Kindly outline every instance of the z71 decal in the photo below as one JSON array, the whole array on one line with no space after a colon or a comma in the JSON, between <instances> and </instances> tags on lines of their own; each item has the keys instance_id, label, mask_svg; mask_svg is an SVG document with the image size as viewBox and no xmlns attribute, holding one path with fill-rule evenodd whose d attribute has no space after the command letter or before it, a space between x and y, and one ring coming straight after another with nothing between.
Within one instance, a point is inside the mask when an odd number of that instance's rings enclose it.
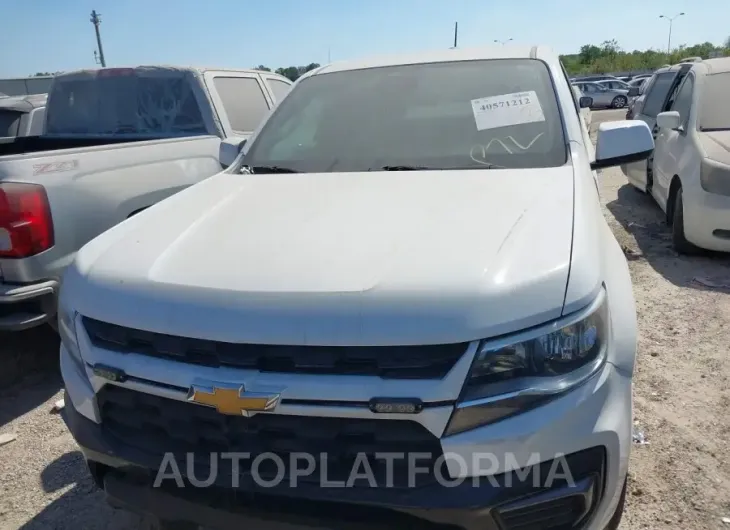
<instances>
[{"instance_id":1,"label":"z71 decal","mask_svg":"<svg viewBox=\"0 0 730 530\"><path fill-rule=\"evenodd\" d=\"M33 174L34 176L42 174L62 172L71 171L77 168L79 164L77 160L69 160L71 161L55 162L37 164L33 165Z\"/></svg>"}]
</instances>

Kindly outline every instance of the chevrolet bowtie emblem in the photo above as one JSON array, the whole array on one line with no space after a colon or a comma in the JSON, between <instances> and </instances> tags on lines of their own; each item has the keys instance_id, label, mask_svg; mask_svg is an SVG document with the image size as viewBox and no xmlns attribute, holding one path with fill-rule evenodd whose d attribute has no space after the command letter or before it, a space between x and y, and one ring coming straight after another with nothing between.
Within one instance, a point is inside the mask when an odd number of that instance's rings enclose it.
<instances>
[{"instance_id":1,"label":"chevrolet bowtie emblem","mask_svg":"<svg viewBox=\"0 0 730 530\"><path fill-rule=\"evenodd\" d=\"M188 394L188 401L215 408L220 414L250 417L254 413L273 410L279 402L280 394L261 392L247 392L243 385L223 386L209 386L193 385Z\"/></svg>"}]
</instances>

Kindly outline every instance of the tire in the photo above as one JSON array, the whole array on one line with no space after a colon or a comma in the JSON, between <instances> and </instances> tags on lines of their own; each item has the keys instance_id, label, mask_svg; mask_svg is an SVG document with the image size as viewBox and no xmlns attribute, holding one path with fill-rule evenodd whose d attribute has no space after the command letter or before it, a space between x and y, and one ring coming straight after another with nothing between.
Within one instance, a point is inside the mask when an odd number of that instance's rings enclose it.
<instances>
[{"instance_id":1,"label":"tire","mask_svg":"<svg viewBox=\"0 0 730 530\"><path fill-rule=\"evenodd\" d=\"M685 236L683 217L683 192L680 186L676 192L674 197L672 229L672 243L674 248L679 254L690 255L697 254L701 249L687 240Z\"/></svg>"},{"instance_id":2,"label":"tire","mask_svg":"<svg viewBox=\"0 0 730 530\"><path fill-rule=\"evenodd\" d=\"M613 100L611 106L616 109L620 109L626 107L626 106L628 102L627 98L624 96L616 96Z\"/></svg>"},{"instance_id":3,"label":"tire","mask_svg":"<svg viewBox=\"0 0 730 530\"><path fill-rule=\"evenodd\" d=\"M625 480L619 501L616 510L605 530L617 530L619 527L625 507L628 481L628 476Z\"/></svg>"}]
</instances>

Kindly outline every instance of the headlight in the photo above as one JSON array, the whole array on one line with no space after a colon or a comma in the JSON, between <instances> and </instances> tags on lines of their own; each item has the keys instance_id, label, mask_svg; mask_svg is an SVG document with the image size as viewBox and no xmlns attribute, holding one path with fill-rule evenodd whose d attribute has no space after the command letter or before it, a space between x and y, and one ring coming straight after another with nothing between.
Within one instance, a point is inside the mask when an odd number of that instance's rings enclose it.
<instances>
[{"instance_id":1,"label":"headlight","mask_svg":"<svg viewBox=\"0 0 730 530\"><path fill-rule=\"evenodd\" d=\"M730 196L730 166L725 165L717 162L705 159L701 164L700 173L700 179L701 187L707 192L726 196Z\"/></svg>"},{"instance_id":2,"label":"headlight","mask_svg":"<svg viewBox=\"0 0 730 530\"><path fill-rule=\"evenodd\" d=\"M459 433L506 417L545 402L583 383L597 372L605 362L609 331L606 293L602 290L599 296L588 308L554 323L504 339L489 339L480 343L459 402L446 431L447 435Z\"/></svg>"}]
</instances>

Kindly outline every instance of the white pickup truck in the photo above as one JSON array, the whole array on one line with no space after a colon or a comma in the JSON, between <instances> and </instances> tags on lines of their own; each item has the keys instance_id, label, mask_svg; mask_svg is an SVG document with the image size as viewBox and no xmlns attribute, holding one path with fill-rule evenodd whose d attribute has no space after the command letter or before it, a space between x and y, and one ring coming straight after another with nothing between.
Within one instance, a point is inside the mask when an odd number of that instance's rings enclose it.
<instances>
[{"instance_id":1,"label":"white pickup truck","mask_svg":"<svg viewBox=\"0 0 730 530\"><path fill-rule=\"evenodd\" d=\"M245 70L220 70L168 67L140 67L88 70L56 76L48 98L44 135L19 137L0 142L0 331L24 329L54 321L59 278L80 247L116 224L183 189L221 171L236 158L240 145L291 87L291 81L274 73Z\"/></svg>"},{"instance_id":2,"label":"white pickup truck","mask_svg":"<svg viewBox=\"0 0 730 530\"><path fill-rule=\"evenodd\" d=\"M66 390L63 417L87 460L91 475L114 505L150 513L157 528L345 529L554 530L617 530L623 509L632 436L632 381L637 348L636 312L627 260L602 214L596 170L647 158L654 146L649 126L637 120L600 123L594 150L579 111L594 102L576 97L555 53L545 47L505 46L447 50L331 64L306 74L251 138L232 167L109 230L82 248L65 274L59 302L60 364Z\"/></svg>"}]
</instances>

